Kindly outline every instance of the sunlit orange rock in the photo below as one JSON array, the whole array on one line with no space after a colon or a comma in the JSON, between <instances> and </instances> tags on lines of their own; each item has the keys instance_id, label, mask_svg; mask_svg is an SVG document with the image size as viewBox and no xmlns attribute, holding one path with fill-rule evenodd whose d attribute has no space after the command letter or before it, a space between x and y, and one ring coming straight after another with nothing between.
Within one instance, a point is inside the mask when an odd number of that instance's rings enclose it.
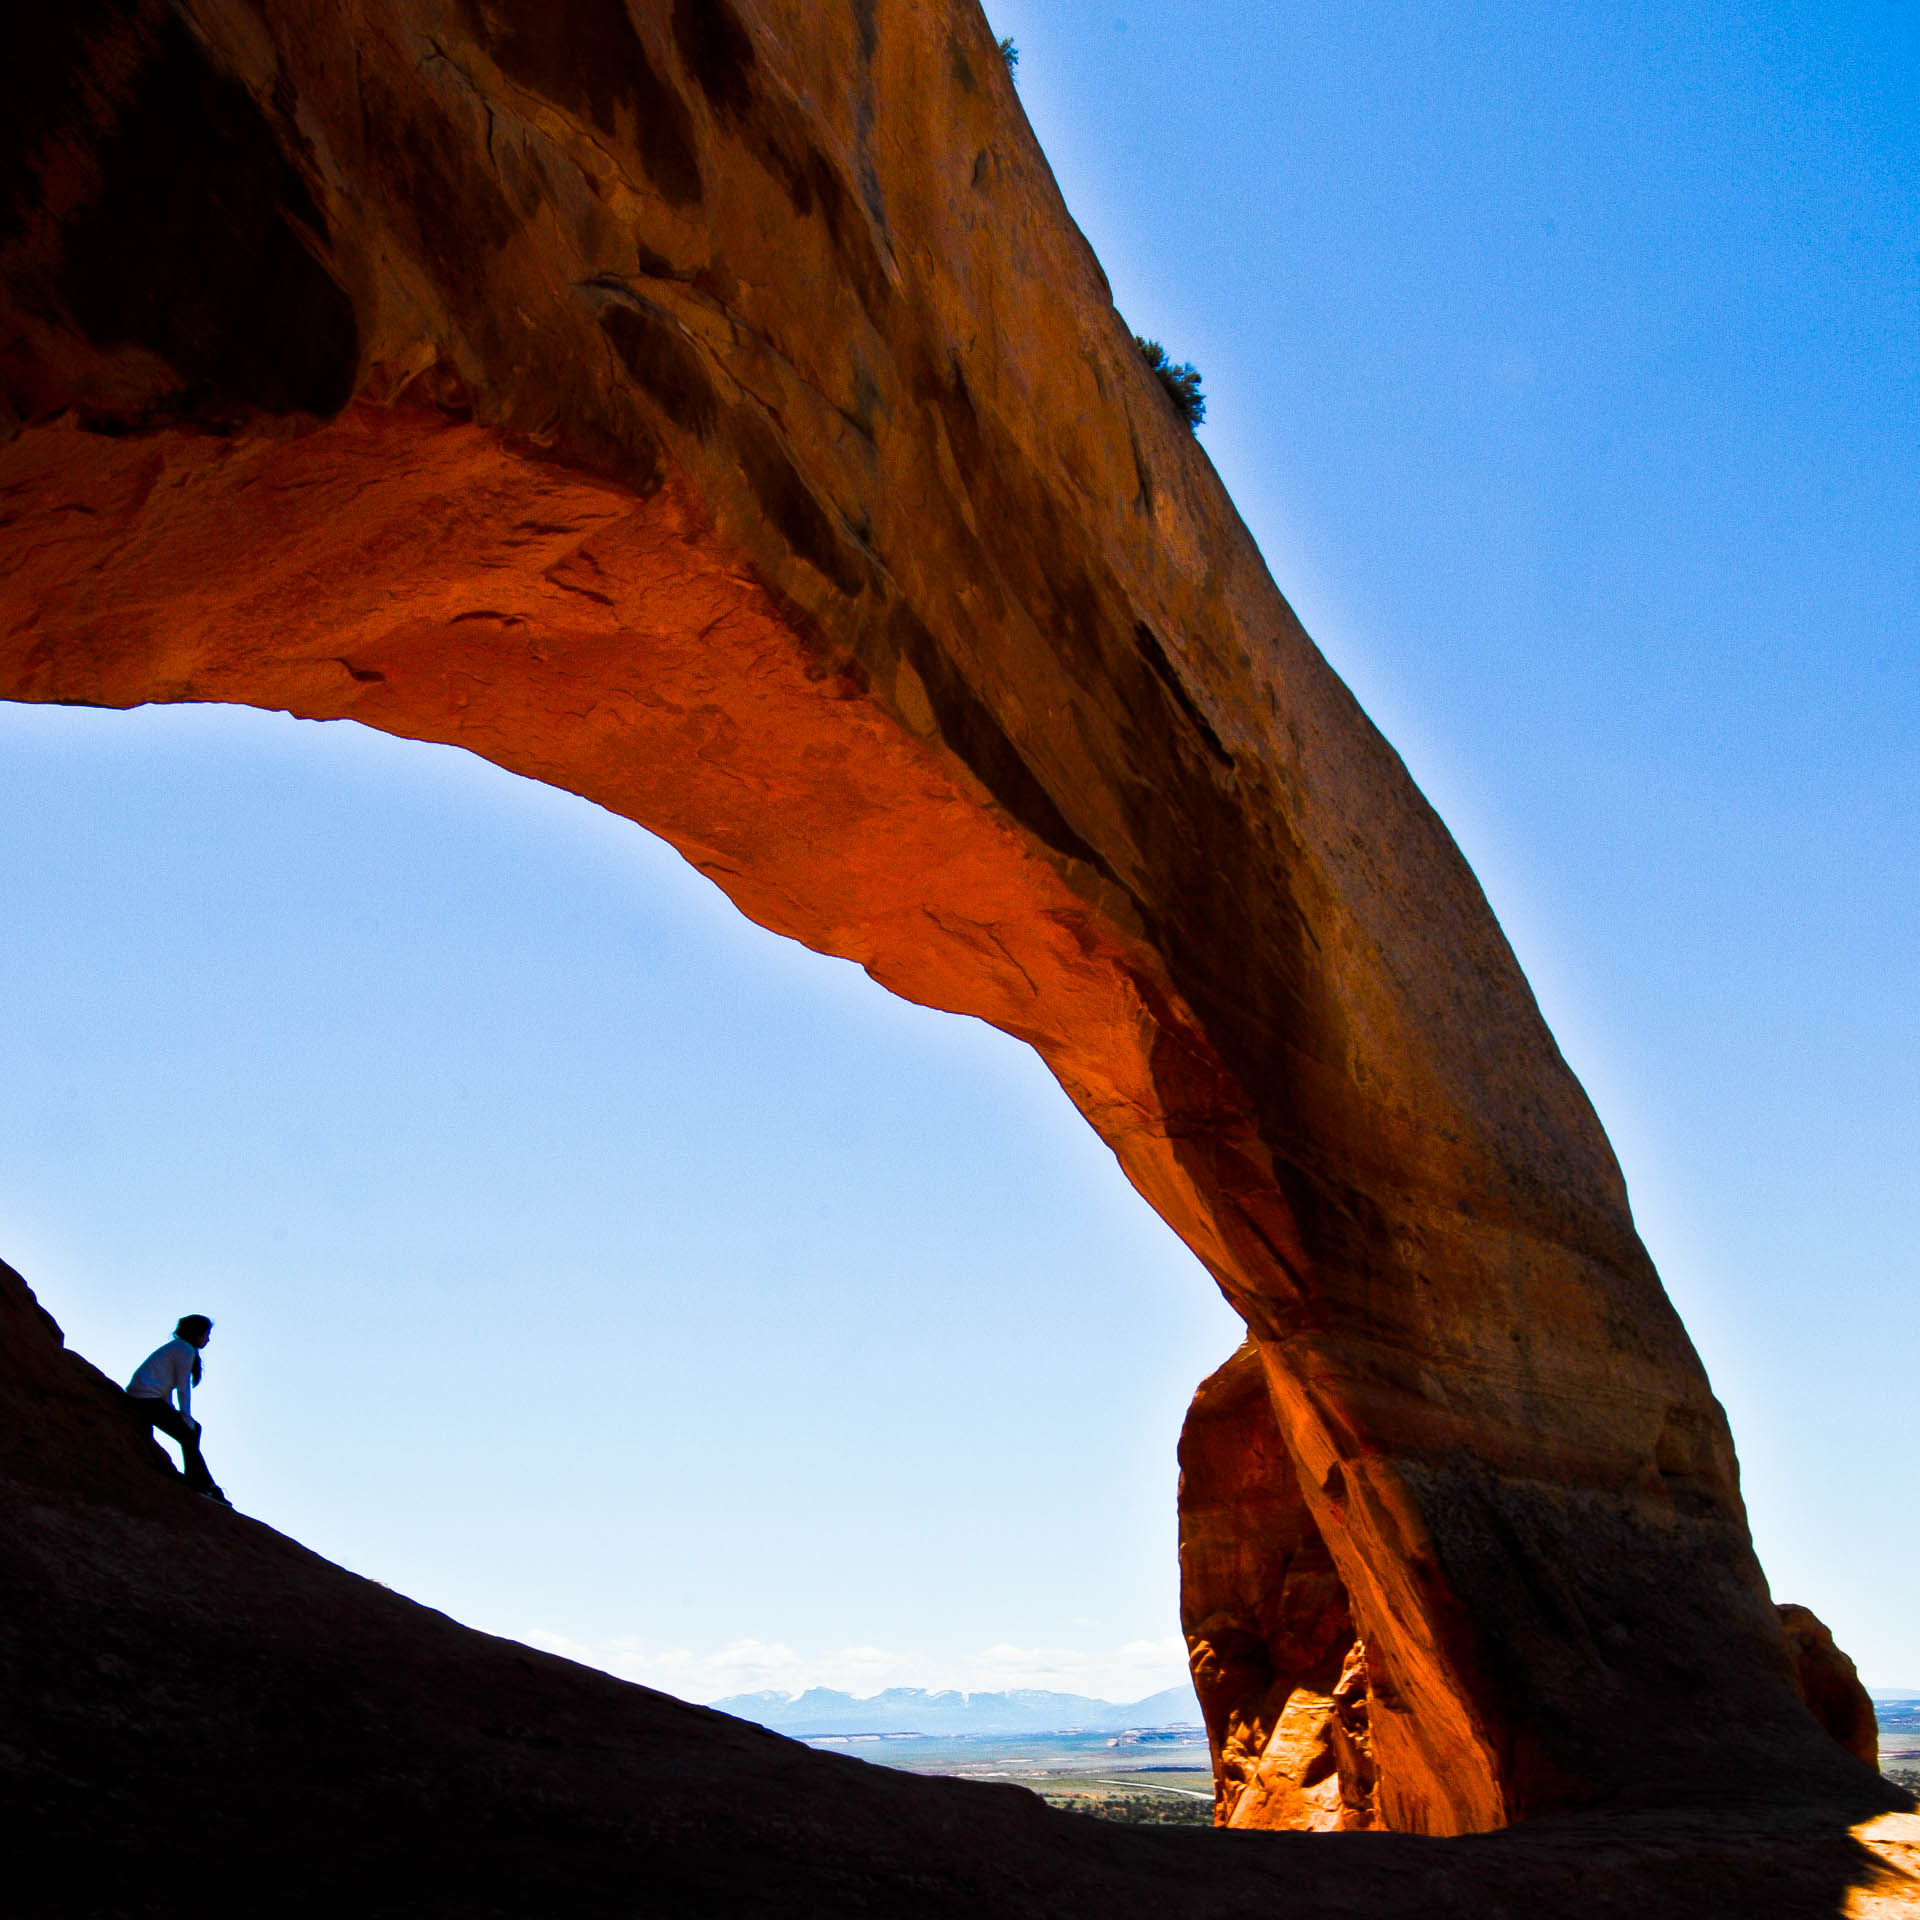
<instances>
[{"instance_id":1,"label":"sunlit orange rock","mask_svg":"<svg viewBox=\"0 0 1920 1920\"><path fill-rule=\"evenodd\" d=\"M1198 1389L1181 1437L1179 1498L1182 1625L1215 1763L1217 1824L1324 1831L1376 1825L1365 1662L1345 1590L1308 1509L1275 1419L1258 1351L1250 1341Z\"/></svg>"},{"instance_id":2,"label":"sunlit orange rock","mask_svg":"<svg viewBox=\"0 0 1920 1920\"><path fill-rule=\"evenodd\" d=\"M1281 598L1207 459L1150 374L1058 192L972 0L336 0L88 0L8 16L0 138L0 696L66 702L239 701L455 745L586 796L663 834L761 924L859 962L891 989L1025 1038L1248 1323L1268 1397L1243 1396L1248 1479L1222 1454L1225 1510L1269 1513L1302 1593L1343 1591L1352 1634L1309 1607L1306 1642L1283 1641L1227 1530L1200 1558L1252 1640L1216 1647L1223 1676L1259 1641L1287 1698L1224 1677L1214 1692L1248 1816L1330 1818L1322 1761L1358 1709L1345 1650L1363 1642L1373 1818L1425 1834L1463 1834L1594 1801L1798 1795L1869 1811L1879 1790L1803 1711L1750 1542L1725 1418L1636 1235L1616 1163L1459 851Z\"/></svg>"},{"instance_id":3,"label":"sunlit orange rock","mask_svg":"<svg viewBox=\"0 0 1920 1920\"><path fill-rule=\"evenodd\" d=\"M1813 1716L1842 1747L1870 1766L1878 1767L1879 1730L1872 1699L1859 1679L1855 1664L1834 1642L1831 1632L1808 1608L1793 1604L1778 1604L1777 1610L1799 1693Z\"/></svg>"}]
</instances>

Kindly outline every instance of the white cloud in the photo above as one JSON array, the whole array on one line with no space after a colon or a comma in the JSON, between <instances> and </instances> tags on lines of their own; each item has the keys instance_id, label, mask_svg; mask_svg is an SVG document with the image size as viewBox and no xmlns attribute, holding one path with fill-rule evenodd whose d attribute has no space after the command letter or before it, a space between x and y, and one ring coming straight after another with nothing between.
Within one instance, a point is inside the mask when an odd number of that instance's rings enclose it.
<instances>
[{"instance_id":1,"label":"white cloud","mask_svg":"<svg viewBox=\"0 0 1920 1920\"><path fill-rule=\"evenodd\" d=\"M525 1644L581 1664L597 1665L593 1649L564 1635L536 1629L521 1636Z\"/></svg>"},{"instance_id":2,"label":"white cloud","mask_svg":"<svg viewBox=\"0 0 1920 1920\"><path fill-rule=\"evenodd\" d=\"M969 1690L996 1690L1022 1687L1087 1694L1123 1703L1180 1683L1187 1671L1185 1644L1178 1634L1156 1640L1135 1640L1117 1648L1023 1647L1003 1642L980 1651L970 1663Z\"/></svg>"},{"instance_id":3,"label":"white cloud","mask_svg":"<svg viewBox=\"0 0 1920 1920\"><path fill-rule=\"evenodd\" d=\"M686 1648L651 1649L633 1637L622 1637L608 1644L607 1657L598 1663L620 1676L652 1685L688 1699L705 1700L732 1693L771 1690L796 1691L808 1684L799 1652L783 1643L766 1643L749 1638L701 1654Z\"/></svg>"},{"instance_id":4,"label":"white cloud","mask_svg":"<svg viewBox=\"0 0 1920 1920\"><path fill-rule=\"evenodd\" d=\"M1179 1634L1104 1648L1024 1647L1004 1641L960 1657L936 1657L863 1645L806 1656L787 1644L743 1639L713 1650L654 1646L634 1636L620 1636L591 1647L556 1632L537 1631L522 1636L530 1644L691 1701L706 1702L736 1694L771 1690L794 1694L822 1686L865 1697L892 1686L981 1692L1024 1688L1076 1693L1124 1703L1177 1684L1186 1677L1185 1646Z\"/></svg>"},{"instance_id":5,"label":"white cloud","mask_svg":"<svg viewBox=\"0 0 1920 1920\"><path fill-rule=\"evenodd\" d=\"M812 1684L837 1687L855 1693L875 1691L890 1685L910 1685L915 1683L904 1677L914 1665L912 1657L869 1646L847 1648L830 1656L820 1665L823 1676Z\"/></svg>"}]
</instances>

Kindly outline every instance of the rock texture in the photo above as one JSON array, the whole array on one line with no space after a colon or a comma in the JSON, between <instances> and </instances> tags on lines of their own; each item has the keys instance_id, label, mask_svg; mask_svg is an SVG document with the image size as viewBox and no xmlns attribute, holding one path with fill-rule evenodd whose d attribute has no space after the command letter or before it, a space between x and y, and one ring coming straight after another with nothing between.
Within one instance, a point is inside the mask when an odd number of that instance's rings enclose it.
<instances>
[{"instance_id":1,"label":"rock texture","mask_svg":"<svg viewBox=\"0 0 1920 1920\"><path fill-rule=\"evenodd\" d=\"M1363 1829L1378 1825L1364 1645L1358 1637L1349 1598L1308 1507L1275 1418L1259 1352L1250 1341L1198 1389L1181 1438L1179 1498L1182 1622L1214 1759L1217 1825L1312 1830Z\"/></svg>"},{"instance_id":2,"label":"rock texture","mask_svg":"<svg viewBox=\"0 0 1920 1920\"><path fill-rule=\"evenodd\" d=\"M1298 1496L1364 1644L1379 1820L1427 1834L1465 1834L1592 1801L1750 1795L1756 1773L1859 1813L1881 1790L1808 1719L1749 1543L1727 1424L1638 1240L1607 1143L1453 843L1291 615L1198 446L1148 372L1050 178L974 0L81 0L7 12L0 36L0 696L81 703L234 700L450 743L587 796L664 834L761 924L861 962L891 989L1026 1038L1248 1322ZM232 1646L261 1617L235 1592Z\"/></svg>"},{"instance_id":3,"label":"rock texture","mask_svg":"<svg viewBox=\"0 0 1920 1920\"><path fill-rule=\"evenodd\" d=\"M1372 1731L1378 1718L1399 1711L1392 1676L1369 1658L1350 1600L1310 1511L1277 1421L1261 1349L1250 1340L1197 1389L1180 1440L1179 1529L1183 1632L1212 1750L1219 1826L1322 1832L1360 1831L1391 1824L1398 1782L1380 1777ZM1878 1729L1872 1701L1828 1629L1804 1606L1775 1608L1798 1692L1813 1718L1843 1750L1877 1769Z\"/></svg>"},{"instance_id":4,"label":"rock texture","mask_svg":"<svg viewBox=\"0 0 1920 1920\"><path fill-rule=\"evenodd\" d=\"M1811 1713L1837 1743L1868 1765L1878 1768L1879 1728L1872 1700L1859 1679L1854 1663L1834 1642L1831 1632L1809 1609L1792 1603L1776 1607L1799 1693Z\"/></svg>"}]
</instances>

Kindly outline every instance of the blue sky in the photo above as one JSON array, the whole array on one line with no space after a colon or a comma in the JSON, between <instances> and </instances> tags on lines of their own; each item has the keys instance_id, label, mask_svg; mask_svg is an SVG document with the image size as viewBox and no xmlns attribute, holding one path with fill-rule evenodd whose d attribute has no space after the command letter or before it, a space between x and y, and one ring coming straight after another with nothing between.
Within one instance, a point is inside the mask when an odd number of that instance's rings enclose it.
<instances>
[{"instance_id":1,"label":"blue sky","mask_svg":"<svg viewBox=\"0 0 1920 1920\"><path fill-rule=\"evenodd\" d=\"M1128 1698L1177 1678L1172 1445L1191 1385L1234 1344L1235 1323L1028 1054L985 1029L892 1002L854 970L764 936L637 828L444 750L220 709L104 715L0 707L0 864L16 937L0 949L0 1054L8 1084L0 1241L88 1354L123 1375L188 1307L219 1318L204 1397L211 1458L240 1503L350 1565L481 1625L562 1646L698 1698L756 1685L1041 1684ZM1291 600L1460 838L1623 1158L1641 1226L1733 1417L1757 1539L1778 1595L1814 1606L1877 1685L1920 1687L1915 1217L1919 1216L1920 548L1920 29L1909 6L1107 7L999 0L992 23L1019 43L1022 99L1129 321L1204 372L1207 446Z\"/></svg>"}]
</instances>

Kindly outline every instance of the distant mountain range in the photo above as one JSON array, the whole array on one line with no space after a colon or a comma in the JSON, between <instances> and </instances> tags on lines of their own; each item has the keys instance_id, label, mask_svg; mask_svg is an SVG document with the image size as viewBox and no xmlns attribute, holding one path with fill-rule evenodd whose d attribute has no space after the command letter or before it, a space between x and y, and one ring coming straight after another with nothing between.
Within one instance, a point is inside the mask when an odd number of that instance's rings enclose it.
<instances>
[{"instance_id":1,"label":"distant mountain range","mask_svg":"<svg viewBox=\"0 0 1920 1920\"><path fill-rule=\"evenodd\" d=\"M1181 1684L1132 1703L1117 1704L1080 1695L1029 1689L995 1692L893 1688L862 1700L832 1689L816 1688L797 1694L767 1691L730 1696L710 1703L715 1709L792 1736L910 1733L999 1735L1079 1730L1106 1731L1203 1724L1192 1686Z\"/></svg>"},{"instance_id":2,"label":"distant mountain range","mask_svg":"<svg viewBox=\"0 0 1920 1920\"><path fill-rule=\"evenodd\" d=\"M998 1735L1074 1731L1116 1731L1203 1724L1192 1686L1181 1684L1132 1703L1118 1704L1075 1694L1030 1689L993 1692L892 1688L862 1700L840 1691L816 1687L799 1694L765 1691L729 1696L710 1703L716 1710L758 1723L774 1731L798 1737L897 1733ZM1871 1694L1882 1707L1920 1702L1920 1689L1872 1689Z\"/></svg>"}]
</instances>

